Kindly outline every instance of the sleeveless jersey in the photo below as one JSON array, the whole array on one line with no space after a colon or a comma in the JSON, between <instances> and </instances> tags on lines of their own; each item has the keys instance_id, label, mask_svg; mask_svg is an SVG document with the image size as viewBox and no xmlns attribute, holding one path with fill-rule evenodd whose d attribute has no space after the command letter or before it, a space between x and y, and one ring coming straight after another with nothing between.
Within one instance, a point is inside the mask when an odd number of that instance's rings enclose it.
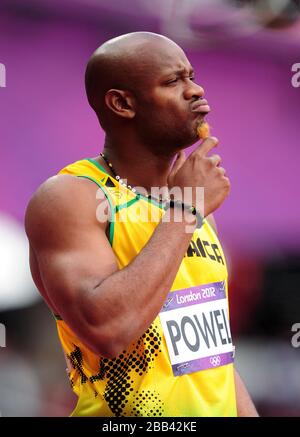
<instances>
[{"instance_id":1,"label":"sleeveless jersey","mask_svg":"<svg viewBox=\"0 0 300 437\"><path fill-rule=\"evenodd\" d=\"M218 238L205 218L202 227L195 230L162 310L144 334L113 360L98 356L85 345L59 316L55 314L59 337L68 363L68 374L72 388L79 400L71 416L161 416L165 417L237 416L234 381L233 352L225 307L218 307L219 302L228 302L227 287L227 269L224 254ZM164 213L163 208L153 200L131 191L107 173L97 161L87 158L69 165L58 173L91 179L109 201L112 216L109 225L109 240L120 270L128 265L139 253L151 237ZM139 279L143 288L143 271ZM155 218L148 221L149 215Z\"/></svg>"}]
</instances>

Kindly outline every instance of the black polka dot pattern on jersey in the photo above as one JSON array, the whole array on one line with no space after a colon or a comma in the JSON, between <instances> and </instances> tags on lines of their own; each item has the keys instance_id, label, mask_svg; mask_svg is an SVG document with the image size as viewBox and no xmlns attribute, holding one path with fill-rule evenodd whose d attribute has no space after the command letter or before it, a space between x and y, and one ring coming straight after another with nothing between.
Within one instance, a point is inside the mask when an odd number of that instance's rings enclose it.
<instances>
[{"instance_id":1,"label":"black polka dot pattern on jersey","mask_svg":"<svg viewBox=\"0 0 300 437\"><path fill-rule=\"evenodd\" d=\"M148 416L152 417L158 416L162 416L164 411L163 406L163 401L159 398L158 394L154 389L153 391L147 390L143 390L140 393L136 392L135 399L131 413L132 416Z\"/></svg>"},{"instance_id":2,"label":"black polka dot pattern on jersey","mask_svg":"<svg viewBox=\"0 0 300 437\"><path fill-rule=\"evenodd\" d=\"M101 358L99 362L99 372L88 378L84 371L82 352L76 345L74 351L69 355L73 368L79 372L81 384L85 384L88 381L92 383L95 390L95 396L98 396L98 387L93 384L98 381L106 381L105 390L101 393L112 413L117 417L133 415L134 416L161 416L163 412L163 403L159 398L159 394L154 390L140 391L134 388L140 386L139 376L141 378L155 365L155 361L161 351L160 347L162 340L157 327L153 323L146 332L134 343L133 343L128 351L124 351L118 356L112 359Z\"/></svg>"}]
</instances>

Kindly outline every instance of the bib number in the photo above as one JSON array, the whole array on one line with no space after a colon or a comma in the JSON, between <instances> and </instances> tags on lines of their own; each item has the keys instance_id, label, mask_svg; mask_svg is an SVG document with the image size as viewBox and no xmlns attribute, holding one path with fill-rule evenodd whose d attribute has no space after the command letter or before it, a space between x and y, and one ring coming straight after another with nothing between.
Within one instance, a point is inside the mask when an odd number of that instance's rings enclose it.
<instances>
[{"instance_id":1,"label":"bib number","mask_svg":"<svg viewBox=\"0 0 300 437\"><path fill-rule=\"evenodd\" d=\"M228 305L224 281L208 284L170 292L164 305L160 313L160 318L165 338L174 375L177 376L211 368L218 367L234 362L234 350L231 337L228 314Z\"/></svg>"}]
</instances>

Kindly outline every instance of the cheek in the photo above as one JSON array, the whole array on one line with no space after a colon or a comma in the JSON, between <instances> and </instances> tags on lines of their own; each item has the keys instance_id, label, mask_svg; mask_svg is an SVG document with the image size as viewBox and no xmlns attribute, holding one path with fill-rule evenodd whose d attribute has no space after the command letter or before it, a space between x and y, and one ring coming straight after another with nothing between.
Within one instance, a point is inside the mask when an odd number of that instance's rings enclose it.
<instances>
[{"instance_id":1,"label":"cheek","mask_svg":"<svg viewBox=\"0 0 300 437\"><path fill-rule=\"evenodd\" d=\"M190 115L188 111L188 106L186 101L180 96L173 96L173 98L171 98L166 101L165 108L164 108L166 112L174 118L174 123L186 122Z\"/></svg>"},{"instance_id":2,"label":"cheek","mask_svg":"<svg viewBox=\"0 0 300 437\"><path fill-rule=\"evenodd\" d=\"M164 101L156 110L158 116L162 118L170 124L177 126L181 124L186 121L188 116L186 108L184 107L184 103L178 99L170 98Z\"/></svg>"},{"instance_id":3,"label":"cheek","mask_svg":"<svg viewBox=\"0 0 300 437\"><path fill-rule=\"evenodd\" d=\"M178 87L171 88L165 87L156 87L153 91L149 97L149 103L156 107L157 109L162 110L166 109L173 110L177 110L183 105L183 101L182 90Z\"/></svg>"},{"instance_id":4,"label":"cheek","mask_svg":"<svg viewBox=\"0 0 300 437\"><path fill-rule=\"evenodd\" d=\"M140 116L144 120L150 117L155 124L179 128L189 120L188 104L184 99L180 90L172 90L172 93L168 90L162 92L161 89L158 88L145 98L139 108Z\"/></svg>"}]
</instances>

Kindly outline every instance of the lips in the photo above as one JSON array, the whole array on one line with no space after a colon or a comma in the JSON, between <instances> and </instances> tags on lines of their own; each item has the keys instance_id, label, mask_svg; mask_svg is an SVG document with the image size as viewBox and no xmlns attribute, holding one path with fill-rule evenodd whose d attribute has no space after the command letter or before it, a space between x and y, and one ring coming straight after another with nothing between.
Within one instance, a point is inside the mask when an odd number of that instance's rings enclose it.
<instances>
[{"instance_id":1,"label":"lips","mask_svg":"<svg viewBox=\"0 0 300 437\"><path fill-rule=\"evenodd\" d=\"M210 111L210 107L206 99L201 99L194 102L193 103L191 107L192 111L192 112L203 113L209 113Z\"/></svg>"}]
</instances>

